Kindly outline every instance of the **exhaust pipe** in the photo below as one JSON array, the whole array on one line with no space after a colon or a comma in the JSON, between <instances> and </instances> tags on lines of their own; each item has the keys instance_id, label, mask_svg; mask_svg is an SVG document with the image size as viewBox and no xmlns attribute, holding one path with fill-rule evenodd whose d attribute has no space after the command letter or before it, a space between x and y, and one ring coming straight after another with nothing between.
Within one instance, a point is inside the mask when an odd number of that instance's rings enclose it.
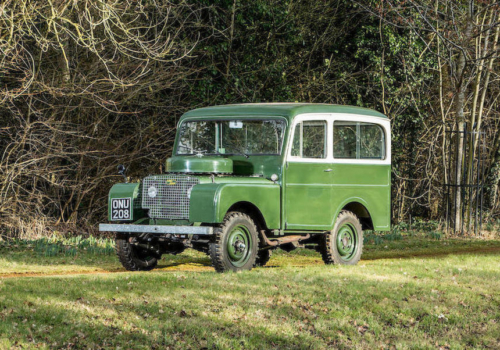
<instances>
[{"instance_id":1,"label":"exhaust pipe","mask_svg":"<svg viewBox=\"0 0 500 350\"><path fill-rule=\"evenodd\" d=\"M286 236L279 238L271 240L267 237L264 230L261 230L260 233L264 243L268 246L264 247L265 248L269 248L276 247L283 244L302 241L310 238L310 234L306 234L305 236L300 235L296 235Z\"/></svg>"}]
</instances>

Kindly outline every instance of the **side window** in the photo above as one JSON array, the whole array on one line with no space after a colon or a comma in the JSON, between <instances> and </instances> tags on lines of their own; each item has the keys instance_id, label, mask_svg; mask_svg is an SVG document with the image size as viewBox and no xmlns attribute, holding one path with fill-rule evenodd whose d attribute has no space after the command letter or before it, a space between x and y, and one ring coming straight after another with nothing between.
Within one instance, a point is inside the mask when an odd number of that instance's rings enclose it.
<instances>
[{"instance_id":1,"label":"side window","mask_svg":"<svg viewBox=\"0 0 500 350\"><path fill-rule=\"evenodd\" d=\"M385 159L385 133L380 125L369 123L342 121L335 121L333 132L333 146L334 144L333 154L334 158L341 159Z\"/></svg>"},{"instance_id":2,"label":"side window","mask_svg":"<svg viewBox=\"0 0 500 350\"><path fill-rule=\"evenodd\" d=\"M360 159L385 159L385 134L381 126L376 124L360 123Z\"/></svg>"},{"instance_id":3,"label":"side window","mask_svg":"<svg viewBox=\"0 0 500 350\"><path fill-rule=\"evenodd\" d=\"M291 155L294 157L323 159L326 158L326 121L304 121L296 125L292 146Z\"/></svg>"},{"instance_id":4,"label":"side window","mask_svg":"<svg viewBox=\"0 0 500 350\"><path fill-rule=\"evenodd\" d=\"M339 121L334 121L334 131L333 135L334 149L333 154L334 158L349 159L356 159L357 140L356 131L356 123L345 122Z\"/></svg>"}]
</instances>

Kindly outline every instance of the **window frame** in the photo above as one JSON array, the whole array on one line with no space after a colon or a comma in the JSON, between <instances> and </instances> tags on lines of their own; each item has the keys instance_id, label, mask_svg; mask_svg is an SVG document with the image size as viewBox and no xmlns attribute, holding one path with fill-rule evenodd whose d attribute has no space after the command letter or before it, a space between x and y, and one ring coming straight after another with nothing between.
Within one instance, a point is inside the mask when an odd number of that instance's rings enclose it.
<instances>
[{"instance_id":1,"label":"window frame","mask_svg":"<svg viewBox=\"0 0 500 350\"><path fill-rule=\"evenodd\" d=\"M365 122L348 120L344 120L336 119L333 123L332 128L333 142L332 153L333 159L341 160L354 160L358 161L363 160L375 161L380 160L385 160L387 157L387 136L384 127L378 123L372 122ZM355 124L356 130L356 158L336 158L334 149L335 141L335 133L334 131L336 122L348 123ZM377 126L382 133L383 137L383 158L361 158L361 127L364 123L364 125Z\"/></svg>"},{"instance_id":2,"label":"window frame","mask_svg":"<svg viewBox=\"0 0 500 350\"><path fill-rule=\"evenodd\" d=\"M177 124L173 150L172 155L177 157L190 156L195 156L197 153L181 154L178 153L180 133L181 126L185 123L189 122L210 121L216 122L237 120L248 121L256 121L279 120L284 123L284 130L280 146L280 154L271 153L273 154L248 154L252 157L271 156L280 157L285 154L285 148L287 137L287 129L289 126L289 122L285 117L272 115L268 116L228 115L230 116L214 116L192 117L181 119ZM238 153L226 153L222 154L216 153L204 153L204 155L217 156L221 155L230 156L242 156ZM219 142L217 135L216 142Z\"/></svg>"},{"instance_id":3,"label":"window frame","mask_svg":"<svg viewBox=\"0 0 500 350\"><path fill-rule=\"evenodd\" d=\"M328 128L329 126L327 120L320 119L322 120L304 120L295 124L294 132L293 130L294 135L291 142L292 142L291 147L291 153L293 150L293 144L295 140L295 133L299 124L300 126L299 152L301 156L291 155L291 157L301 159L309 159L318 160L327 159L329 154L328 143ZM304 123L309 123L307 122L313 123L317 122L319 126L324 126L324 141L323 145L324 149L323 150L324 156L320 158L314 157L304 157L303 154L304 125Z\"/></svg>"},{"instance_id":4,"label":"window frame","mask_svg":"<svg viewBox=\"0 0 500 350\"><path fill-rule=\"evenodd\" d=\"M325 114L304 114L296 117L293 122L290 130L286 155L287 155L287 160L291 162L299 162L322 163L331 163L331 143L330 126L331 122L329 116ZM293 156L292 153L293 143L295 136L296 128L298 124L304 122L325 122L325 158L304 158L300 156Z\"/></svg>"},{"instance_id":5,"label":"window frame","mask_svg":"<svg viewBox=\"0 0 500 350\"><path fill-rule=\"evenodd\" d=\"M389 118L343 113L306 113L297 115L289 125L289 134L287 138L286 150L284 150L287 162L318 163L347 164L356 164L391 165L391 127ZM385 137L385 159L357 159L333 158L333 126L335 121L361 122L366 123L375 124L381 127ZM324 121L327 123L327 157L322 159L320 158L303 158L291 155L293 140L297 123L304 121Z\"/></svg>"}]
</instances>

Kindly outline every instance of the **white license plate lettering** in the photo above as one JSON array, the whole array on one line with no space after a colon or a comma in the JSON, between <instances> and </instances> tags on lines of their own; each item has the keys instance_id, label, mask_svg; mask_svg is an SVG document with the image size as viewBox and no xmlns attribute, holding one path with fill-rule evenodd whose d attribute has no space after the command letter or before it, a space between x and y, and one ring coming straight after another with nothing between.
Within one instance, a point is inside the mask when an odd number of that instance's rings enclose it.
<instances>
[{"instance_id":1,"label":"white license plate lettering","mask_svg":"<svg viewBox=\"0 0 500 350\"><path fill-rule=\"evenodd\" d=\"M116 199L112 199L111 208L112 206L112 212L111 219L114 220L129 220L131 216L131 198L114 198Z\"/></svg>"}]
</instances>

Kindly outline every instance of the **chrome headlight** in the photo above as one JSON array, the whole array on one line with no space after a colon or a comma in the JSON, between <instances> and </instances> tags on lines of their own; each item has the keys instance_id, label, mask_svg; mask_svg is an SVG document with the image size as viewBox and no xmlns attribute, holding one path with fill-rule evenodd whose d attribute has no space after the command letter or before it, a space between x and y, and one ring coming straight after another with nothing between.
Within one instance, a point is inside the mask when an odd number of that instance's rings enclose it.
<instances>
[{"instance_id":1,"label":"chrome headlight","mask_svg":"<svg viewBox=\"0 0 500 350\"><path fill-rule=\"evenodd\" d=\"M157 190L155 186L150 186L148 189L148 195L151 199L152 198L156 197L157 194Z\"/></svg>"}]
</instances>

